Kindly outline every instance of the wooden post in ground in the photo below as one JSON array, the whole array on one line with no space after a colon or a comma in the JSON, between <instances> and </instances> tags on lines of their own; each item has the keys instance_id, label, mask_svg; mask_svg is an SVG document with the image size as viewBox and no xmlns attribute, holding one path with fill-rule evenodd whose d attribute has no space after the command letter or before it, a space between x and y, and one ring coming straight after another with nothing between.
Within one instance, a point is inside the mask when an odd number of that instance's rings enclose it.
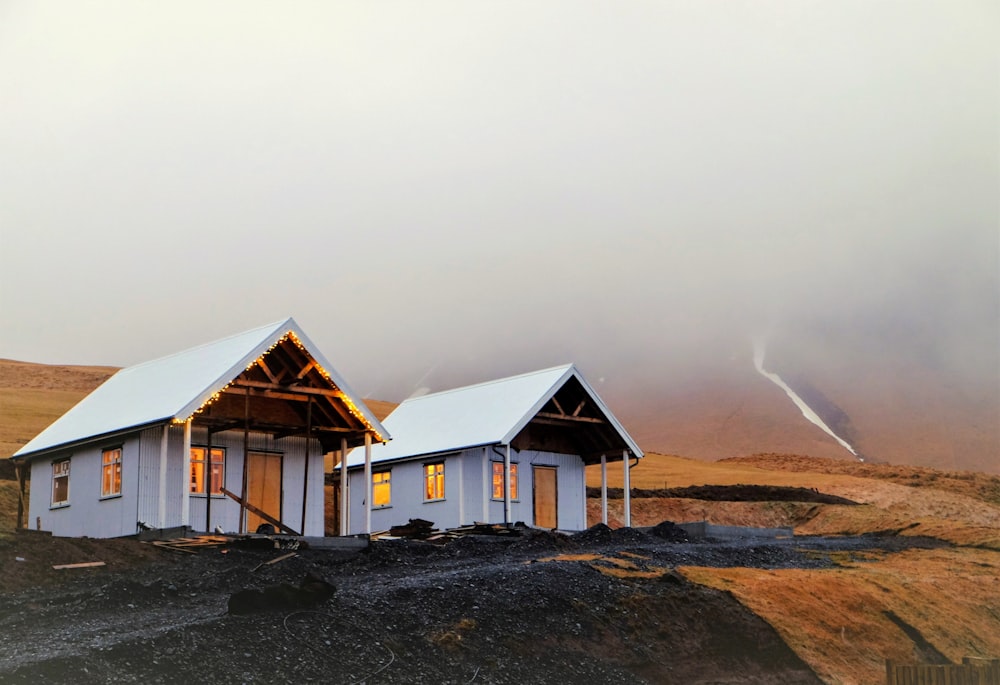
<instances>
[{"instance_id":1,"label":"wooden post in ground","mask_svg":"<svg viewBox=\"0 0 1000 685\"><path fill-rule=\"evenodd\" d=\"M606 526L608 522L608 503L607 490L608 486L607 471L607 459L606 454L601 454L601 522Z\"/></svg>"},{"instance_id":2,"label":"wooden post in ground","mask_svg":"<svg viewBox=\"0 0 1000 685\"><path fill-rule=\"evenodd\" d=\"M625 527L631 527L631 509L630 486L629 454L627 449L622 452L623 457L624 471L624 523Z\"/></svg>"},{"instance_id":3,"label":"wooden post in ground","mask_svg":"<svg viewBox=\"0 0 1000 685\"><path fill-rule=\"evenodd\" d=\"M349 532L348 521L349 510L348 501L348 474L346 461L347 457L347 439L342 437L340 451L340 486L341 490L340 503L340 536L347 536Z\"/></svg>"},{"instance_id":4,"label":"wooden post in ground","mask_svg":"<svg viewBox=\"0 0 1000 685\"><path fill-rule=\"evenodd\" d=\"M372 439L371 432L366 430L364 438L365 462L364 472L365 488L365 526L364 533L369 536L372 530L371 526L372 498L372 468L371 457Z\"/></svg>"}]
</instances>

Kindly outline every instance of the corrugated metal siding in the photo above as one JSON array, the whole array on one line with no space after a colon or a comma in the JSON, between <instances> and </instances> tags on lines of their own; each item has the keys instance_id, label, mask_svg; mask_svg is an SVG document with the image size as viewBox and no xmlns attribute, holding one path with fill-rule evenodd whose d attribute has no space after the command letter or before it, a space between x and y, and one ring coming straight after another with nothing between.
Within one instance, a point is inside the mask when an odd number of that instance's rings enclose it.
<instances>
[{"instance_id":1,"label":"corrugated metal siding","mask_svg":"<svg viewBox=\"0 0 1000 685\"><path fill-rule=\"evenodd\" d=\"M133 534L137 531L136 518L140 469L140 441L138 433L124 439L96 445L70 452L59 453L58 457L35 460L32 464L32 480L35 485L36 496L29 498L29 527L35 528L40 518L40 529L50 531L56 536L107 538ZM101 499L102 449L118 446L122 447L122 495ZM50 508L52 479L51 465L54 460L70 457L69 507Z\"/></svg>"},{"instance_id":2,"label":"corrugated metal siding","mask_svg":"<svg viewBox=\"0 0 1000 685\"><path fill-rule=\"evenodd\" d=\"M377 532L406 522L413 517L433 521L436 528L450 528L477 522L504 523L504 500L492 500L492 461L502 462L502 455L490 450L484 455L483 448L472 448L457 455L445 457L445 501L429 502L423 500L423 465L437 458L394 463L391 467L392 479L392 507L372 510L372 531ZM512 521L534 526L532 465L557 467L558 506L557 513L559 528L563 530L582 530L586 528L585 507L585 476L583 460L578 456L532 451L512 452L512 462L519 465L519 497L512 502ZM350 471L350 534L364 533L364 474L362 469ZM459 505L459 496L464 496L463 506ZM464 460L460 470L458 466L459 458ZM464 521L460 516L460 508L464 514Z\"/></svg>"},{"instance_id":3,"label":"corrugated metal siding","mask_svg":"<svg viewBox=\"0 0 1000 685\"><path fill-rule=\"evenodd\" d=\"M459 471L457 464L458 454L445 457L398 463L391 465L391 506L372 510L372 531L376 532L407 523L410 518L420 518L432 521L437 528L454 527L459 525L460 493L465 487L460 486ZM366 492L363 468L349 472L350 508L350 534L364 533L365 515L365 497L371 494ZM423 464L438 461L445 461L445 500L424 502Z\"/></svg>"},{"instance_id":4,"label":"corrugated metal siding","mask_svg":"<svg viewBox=\"0 0 1000 685\"><path fill-rule=\"evenodd\" d=\"M151 527L156 527L160 525L158 508L160 475L159 468L163 427L155 427L142 431L139 441L139 467L137 520L142 522Z\"/></svg>"},{"instance_id":5,"label":"corrugated metal siding","mask_svg":"<svg viewBox=\"0 0 1000 685\"><path fill-rule=\"evenodd\" d=\"M586 528L585 511L585 476L583 460L578 456L526 450L512 453L512 463L518 463L518 483L519 495L518 500L512 502L512 522L523 522L528 525L534 525L532 466L557 466L558 507L557 511L558 527L562 530L582 530ZM491 499L489 503L490 523L500 523L504 522L504 501ZM491 453L490 460L503 461L499 455ZM487 497L493 494L488 490Z\"/></svg>"}]
</instances>

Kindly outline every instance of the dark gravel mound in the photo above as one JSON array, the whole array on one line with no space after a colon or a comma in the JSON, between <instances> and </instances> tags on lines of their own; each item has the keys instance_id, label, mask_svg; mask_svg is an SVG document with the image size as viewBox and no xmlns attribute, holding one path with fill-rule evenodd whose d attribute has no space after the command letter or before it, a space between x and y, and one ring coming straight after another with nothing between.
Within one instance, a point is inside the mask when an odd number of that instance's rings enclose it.
<instances>
[{"instance_id":1,"label":"dark gravel mound","mask_svg":"<svg viewBox=\"0 0 1000 685\"><path fill-rule=\"evenodd\" d=\"M674 542L689 542L688 534L681 528L672 522L666 520L649 529L649 534L661 539Z\"/></svg>"},{"instance_id":2,"label":"dark gravel mound","mask_svg":"<svg viewBox=\"0 0 1000 685\"><path fill-rule=\"evenodd\" d=\"M639 529L627 527L616 529L612 529L603 523L599 523L584 531L575 534L571 536L574 543L581 545L602 545L606 544L625 545L640 545L650 543L651 537Z\"/></svg>"}]
</instances>

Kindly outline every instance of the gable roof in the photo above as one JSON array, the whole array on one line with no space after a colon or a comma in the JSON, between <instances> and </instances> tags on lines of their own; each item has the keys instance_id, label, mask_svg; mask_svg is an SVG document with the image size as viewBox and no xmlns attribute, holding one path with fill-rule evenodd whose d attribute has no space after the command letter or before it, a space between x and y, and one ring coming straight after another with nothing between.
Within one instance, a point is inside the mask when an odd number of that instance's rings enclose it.
<instances>
[{"instance_id":1,"label":"gable roof","mask_svg":"<svg viewBox=\"0 0 1000 685\"><path fill-rule=\"evenodd\" d=\"M391 443L372 446L372 460L382 462L417 457L484 445L510 444L564 385L572 379L576 379L627 448L637 457L643 457L642 451L575 367L571 364L408 399L401 403L385 420L385 425L396 436ZM364 463L364 449L355 449L348 454L347 464L350 469Z\"/></svg>"},{"instance_id":2,"label":"gable roof","mask_svg":"<svg viewBox=\"0 0 1000 685\"><path fill-rule=\"evenodd\" d=\"M186 420L211 400L258 359L290 334L323 369L329 378L353 403L364 423L384 439L390 438L385 430L363 402L358 399L292 318L277 322L154 360L120 370L15 453L12 458L35 456L53 449L150 425Z\"/></svg>"}]
</instances>

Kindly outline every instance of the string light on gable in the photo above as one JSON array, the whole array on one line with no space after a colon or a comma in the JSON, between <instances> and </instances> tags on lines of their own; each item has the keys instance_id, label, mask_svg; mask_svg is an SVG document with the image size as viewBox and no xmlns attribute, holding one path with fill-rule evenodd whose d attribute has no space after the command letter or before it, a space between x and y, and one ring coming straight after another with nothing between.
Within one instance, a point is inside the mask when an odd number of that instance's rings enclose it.
<instances>
[{"instance_id":1,"label":"string light on gable","mask_svg":"<svg viewBox=\"0 0 1000 685\"><path fill-rule=\"evenodd\" d=\"M342 401L350 414L368 428L372 428L364 415L347 395L341 390L327 370L320 364L313 359L314 368L338 391L337 397ZM307 356L312 360L312 356L293 331L289 331L274 342L271 346L246 366L245 372L249 372L261 362L275 349L286 341L291 341ZM214 403L238 380L238 376L208 397L199 408L186 418L173 418L173 424L183 424L191 420ZM385 442L381 435L373 431L373 437L376 442Z\"/></svg>"}]
</instances>

